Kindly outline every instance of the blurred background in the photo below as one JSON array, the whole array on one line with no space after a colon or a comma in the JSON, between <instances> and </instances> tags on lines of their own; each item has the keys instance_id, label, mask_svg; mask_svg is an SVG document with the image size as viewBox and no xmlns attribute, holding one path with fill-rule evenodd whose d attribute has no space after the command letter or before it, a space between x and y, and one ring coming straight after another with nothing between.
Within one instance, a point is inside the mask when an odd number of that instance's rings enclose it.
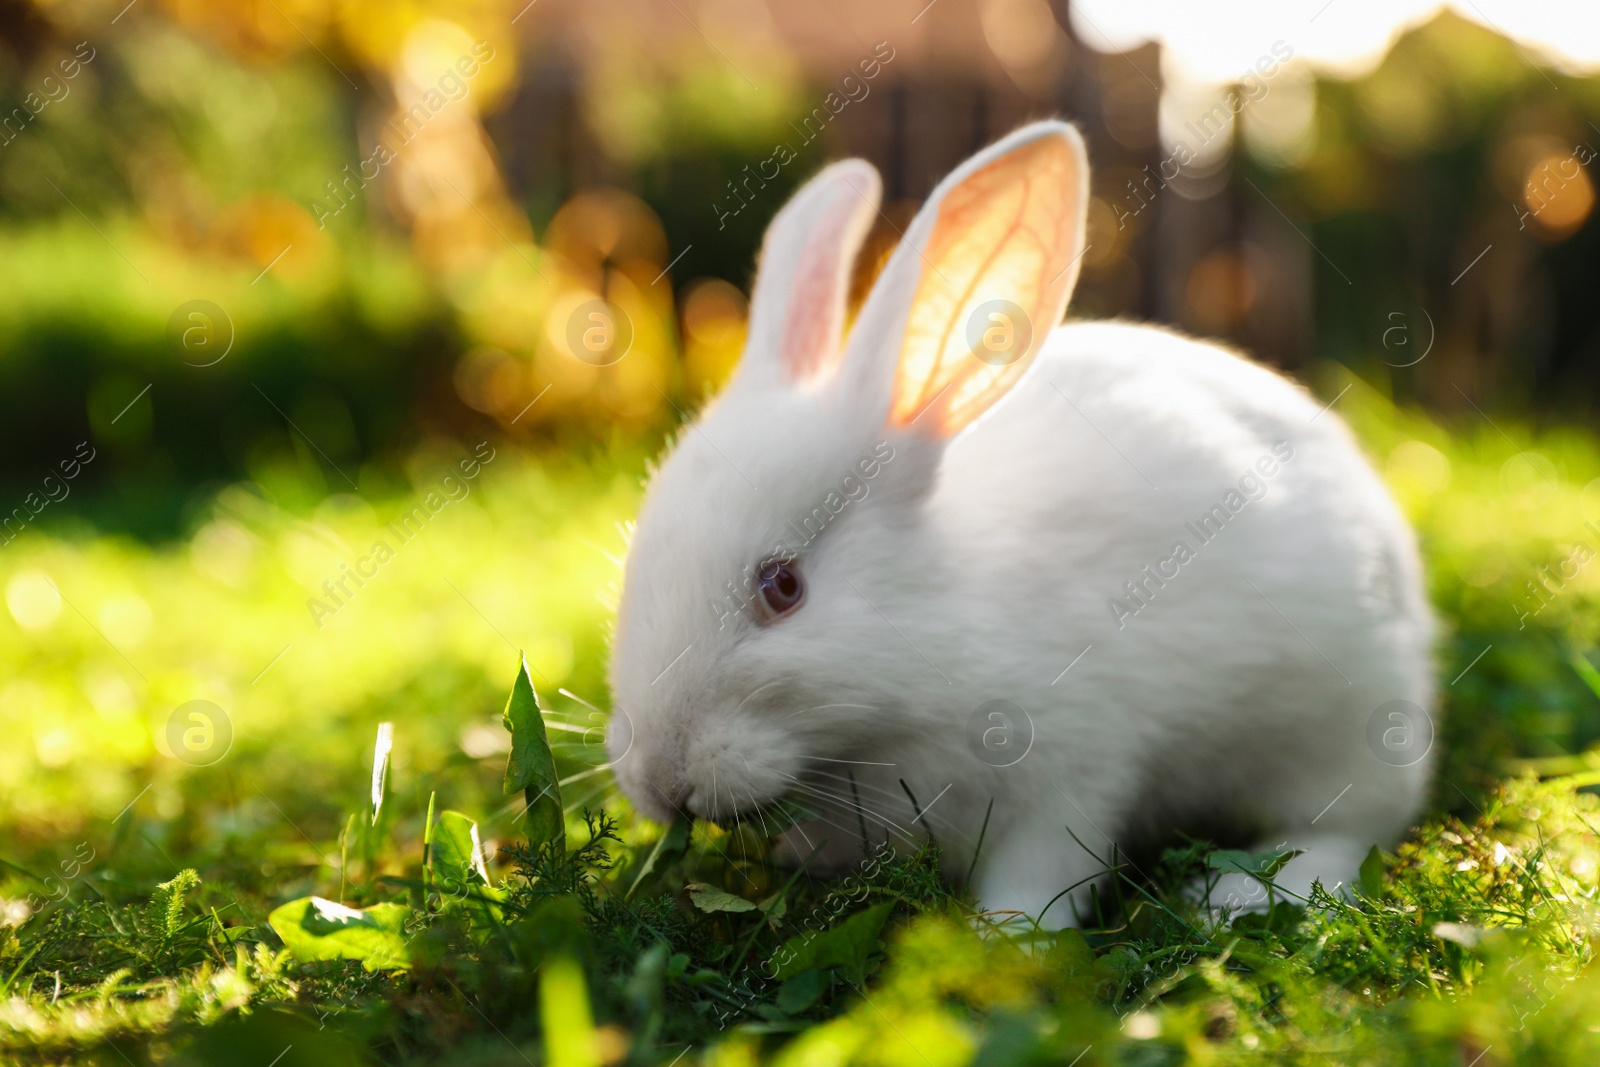
<instances>
[{"instance_id":1,"label":"blurred background","mask_svg":"<svg viewBox=\"0 0 1600 1067\"><path fill-rule=\"evenodd\" d=\"M159 873L194 855L329 891L341 815L362 792L377 722L395 721L395 782L409 811L443 788L502 836L497 763L507 742L496 717L522 649L564 734L574 808L600 790L606 624L645 461L729 373L742 347L753 260L765 222L824 160L859 154L883 172L886 205L857 267L859 298L924 194L957 162L1026 119L1063 114L1085 130L1095 167L1088 250L1072 315L1146 318L1237 344L1302 379L1350 420L1421 530L1449 631L1441 650L1452 758L1442 804L1523 760L1580 751L1600 737L1600 709L1586 688L1600 580L1566 565L1600 511L1600 457L1589 429L1600 399L1600 244L1593 170L1600 134L1600 9L1587 2L1297 0L1134 4L1111 0L771 0L343 0L0 0L0 657L0 826L21 855L87 827L125 835ZM174 710L195 699L226 712L228 739L201 761L173 748ZM391 522L432 498L424 532L379 563L361 563Z\"/></svg>"},{"instance_id":2,"label":"blurred background","mask_svg":"<svg viewBox=\"0 0 1600 1067\"><path fill-rule=\"evenodd\" d=\"M1586 4L1244 3L1189 5L989 0L795 4L566 2L368 3L15 0L0 6L0 95L10 108L0 128L0 495L10 501L86 438L101 452L46 525L74 516L150 539L187 533L222 482L367 491L389 486L420 442L494 432L537 447L584 447L657 429L720 382L739 352L753 258L764 225L792 189L827 159L860 154L884 173L887 204L862 267L867 274L935 181L966 155L1029 118L1065 114L1088 133L1096 168L1091 241L1074 315L1146 317L1235 342L1292 371L1317 358L1349 364L1382 391L1444 411L1517 404L1582 419L1595 405L1599 313L1590 157L1600 143L1600 17ZM575 357L565 333L574 309L603 297L629 320L632 348L611 366Z\"/></svg>"}]
</instances>

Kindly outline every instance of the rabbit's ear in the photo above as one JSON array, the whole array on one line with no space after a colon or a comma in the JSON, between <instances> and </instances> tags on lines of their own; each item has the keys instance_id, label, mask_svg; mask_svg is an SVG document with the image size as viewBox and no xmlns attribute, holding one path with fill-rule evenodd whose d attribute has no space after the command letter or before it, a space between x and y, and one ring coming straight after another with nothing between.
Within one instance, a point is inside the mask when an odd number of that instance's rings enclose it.
<instances>
[{"instance_id":1,"label":"rabbit's ear","mask_svg":"<svg viewBox=\"0 0 1600 1067\"><path fill-rule=\"evenodd\" d=\"M881 182L875 169L863 160L847 160L829 166L799 190L771 222L764 239L752 304L749 341L740 372L769 382L808 383L819 381L838 368L842 355L847 292L853 260L879 205Z\"/></svg>"},{"instance_id":2,"label":"rabbit's ear","mask_svg":"<svg viewBox=\"0 0 1600 1067\"><path fill-rule=\"evenodd\" d=\"M893 428L908 428L938 438L951 437L988 410L1020 377L1066 310L1083 248L1088 196L1088 167L1082 139L1070 125L1052 120L1029 125L968 160L939 185L912 224L874 288L851 336L844 388Z\"/></svg>"}]
</instances>

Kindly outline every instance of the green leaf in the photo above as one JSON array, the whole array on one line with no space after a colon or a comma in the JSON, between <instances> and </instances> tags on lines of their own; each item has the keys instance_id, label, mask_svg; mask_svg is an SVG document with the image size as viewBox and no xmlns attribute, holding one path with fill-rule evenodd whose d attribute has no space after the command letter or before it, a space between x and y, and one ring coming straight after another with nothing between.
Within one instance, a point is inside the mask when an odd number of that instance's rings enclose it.
<instances>
[{"instance_id":1,"label":"green leaf","mask_svg":"<svg viewBox=\"0 0 1600 1067\"><path fill-rule=\"evenodd\" d=\"M446 810L440 814L432 839L432 860L435 877L463 885L475 882L486 885L488 881L476 822L468 816L454 810Z\"/></svg>"},{"instance_id":2,"label":"green leaf","mask_svg":"<svg viewBox=\"0 0 1600 1067\"><path fill-rule=\"evenodd\" d=\"M505 796L524 789L527 802L526 812L528 841L532 847L553 842L558 851L565 851L565 825L558 776L525 655L503 714L503 723L512 736L512 747L505 772L503 789Z\"/></svg>"},{"instance_id":3,"label":"green leaf","mask_svg":"<svg viewBox=\"0 0 1600 1067\"><path fill-rule=\"evenodd\" d=\"M545 1054L543 1061L549 1067L600 1067L594 1023L587 981L581 964L572 955L556 954L546 960L541 969L538 986L540 1020L544 1034Z\"/></svg>"},{"instance_id":4,"label":"green leaf","mask_svg":"<svg viewBox=\"0 0 1600 1067\"><path fill-rule=\"evenodd\" d=\"M802 971L786 981L780 986L776 998L776 1004L780 1010L790 1015L798 1014L813 1005L828 989L829 977L826 971L813 969Z\"/></svg>"},{"instance_id":5,"label":"green leaf","mask_svg":"<svg viewBox=\"0 0 1600 1067\"><path fill-rule=\"evenodd\" d=\"M967 1067L1010 1067L1015 1064L1057 1061L1057 1057L1051 1056L1047 1037L1041 1031L1038 1019L1001 1008L986 1020L982 1043Z\"/></svg>"},{"instance_id":6,"label":"green leaf","mask_svg":"<svg viewBox=\"0 0 1600 1067\"><path fill-rule=\"evenodd\" d=\"M1243 873L1263 880L1270 879L1291 859L1300 854L1300 850L1251 852L1242 850L1217 850L1208 857L1208 868L1226 873Z\"/></svg>"},{"instance_id":7,"label":"green leaf","mask_svg":"<svg viewBox=\"0 0 1600 1067\"><path fill-rule=\"evenodd\" d=\"M442 909L465 908L475 931L482 933L500 924L504 917L501 905L506 895L504 890L491 886L476 822L461 812L447 810L441 813L432 836L431 858L434 884L442 895Z\"/></svg>"},{"instance_id":8,"label":"green leaf","mask_svg":"<svg viewBox=\"0 0 1600 1067\"><path fill-rule=\"evenodd\" d=\"M670 946L666 941L658 941L636 958L631 975L624 989L624 993L631 1015L638 1023L635 1040L649 1043L641 1047L654 1047L665 1022L664 989L669 960Z\"/></svg>"},{"instance_id":9,"label":"green leaf","mask_svg":"<svg viewBox=\"0 0 1600 1067\"><path fill-rule=\"evenodd\" d=\"M1581 652L1574 649L1570 654L1569 660L1575 671L1596 696L1600 698L1600 673Z\"/></svg>"},{"instance_id":10,"label":"green leaf","mask_svg":"<svg viewBox=\"0 0 1600 1067\"><path fill-rule=\"evenodd\" d=\"M1381 891L1384 868L1383 857L1380 849L1374 844L1360 865L1358 882L1362 895L1370 899L1376 899Z\"/></svg>"},{"instance_id":11,"label":"green leaf","mask_svg":"<svg viewBox=\"0 0 1600 1067\"><path fill-rule=\"evenodd\" d=\"M788 911L788 901L785 889L771 895L758 902L758 907L771 923L775 923L784 918Z\"/></svg>"},{"instance_id":12,"label":"green leaf","mask_svg":"<svg viewBox=\"0 0 1600 1067\"><path fill-rule=\"evenodd\" d=\"M374 749L371 788L371 826L377 826L389 783L390 761L393 745L393 723L385 721L378 724Z\"/></svg>"},{"instance_id":13,"label":"green leaf","mask_svg":"<svg viewBox=\"0 0 1600 1067\"><path fill-rule=\"evenodd\" d=\"M630 899L647 877L653 873L668 867L686 854L692 831L692 820L680 818L669 825L641 865L624 898Z\"/></svg>"},{"instance_id":14,"label":"green leaf","mask_svg":"<svg viewBox=\"0 0 1600 1067\"><path fill-rule=\"evenodd\" d=\"M838 926L820 933L808 931L790 939L777 953L775 977L784 981L808 969L839 968L847 979L858 986L865 981L868 960L878 943L878 936L893 906L893 902L884 902L853 915Z\"/></svg>"},{"instance_id":15,"label":"green leaf","mask_svg":"<svg viewBox=\"0 0 1600 1067\"><path fill-rule=\"evenodd\" d=\"M700 910L707 913L727 912L736 913L755 911L758 905L748 900L705 883L690 883L687 888L692 902Z\"/></svg>"},{"instance_id":16,"label":"green leaf","mask_svg":"<svg viewBox=\"0 0 1600 1067\"><path fill-rule=\"evenodd\" d=\"M270 915L268 921L294 958L305 962L331 960L357 960L369 971L403 969L409 967L409 956L403 928L411 910L400 903L380 903L360 911L313 895L279 906Z\"/></svg>"},{"instance_id":17,"label":"green leaf","mask_svg":"<svg viewBox=\"0 0 1600 1067\"><path fill-rule=\"evenodd\" d=\"M425 819L423 839L423 900L432 882L433 862L432 860L433 836L436 824L435 811L437 792L431 790ZM422 907L421 900L417 906Z\"/></svg>"},{"instance_id":18,"label":"green leaf","mask_svg":"<svg viewBox=\"0 0 1600 1067\"><path fill-rule=\"evenodd\" d=\"M1095 970L1096 957L1094 951L1080 930L1068 928L1055 933L1050 942L1046 957L1050 969L1068 992L1087 1000L1092 997L1101 977Z\"/></svg>"}]
</instances>

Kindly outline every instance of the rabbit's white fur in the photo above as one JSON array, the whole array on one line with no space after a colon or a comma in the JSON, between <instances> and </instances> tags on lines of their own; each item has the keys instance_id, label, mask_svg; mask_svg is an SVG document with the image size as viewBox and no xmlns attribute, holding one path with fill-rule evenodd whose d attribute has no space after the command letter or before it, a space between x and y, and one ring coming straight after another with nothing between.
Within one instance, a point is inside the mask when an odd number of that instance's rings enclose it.
<instances>
[{"instance_id":1,"label":"rabbit's white fur","mask_svg":"<svg viewBox=\"0 0 1600 1067\"><path fill-rule=\"evenodd\" d=\"M1065 136L1082 158L1075 131L1052 122L1023 129L941 184L884 272L852 332L841 369L820 379L787 380L770 349L782 343L783 300L822 216L841 213L844 263L859 239L863 214L839 200L843 188L875 207L876 176L860 162L836 165L802 191L768 231L746 358L734 383L680 439L652 481L631 547L612 665L615 775L642 812L664 820L678 813L727 820L792 796L824 814L787 835L788 850L825 868L859 860L866 842L918 832L908 786L956 878L967 871L992 802L974 879L982 904L1066 925L1117 844L1218 822L1248 830L1254 847L1302 849L1276 879L1294 894L1351 880L1369 846L1393 844L1421 806L1429 761L1396 768L1368 744L1369 719L1393 699L1432 709L1431 621L1412 532L1336 414L1275 373L1216 347L1145 325L1075 322L1050 331L1027 372L989 413L951 438L885 423L888 382L934 210L955 181L1030 137ZM804 522L852 473L867 493L846 503L798 553L807 599L792 615L763 626L731 592L779 545L798 545ZM973 713L993 699L1010 700L1031 719L1032 745L1013 766L993 767L969 741ZM1220 505L1229 519L1204 543L1189 526ZM1238 875L1213 901L1259 897L1259 887ZM894 454L865 479L861 459ZM1018 719L1010 743L1020 748L1030 729ZM1168 564L1181 540L1193 558Z\"/></svg>"}]
</instances>

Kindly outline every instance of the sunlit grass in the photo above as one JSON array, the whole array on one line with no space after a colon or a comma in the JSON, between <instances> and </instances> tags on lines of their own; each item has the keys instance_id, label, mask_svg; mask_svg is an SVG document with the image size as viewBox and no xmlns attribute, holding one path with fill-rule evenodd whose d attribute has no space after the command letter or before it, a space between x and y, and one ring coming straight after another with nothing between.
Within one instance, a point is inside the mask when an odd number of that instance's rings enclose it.
<instances>
[{"instance_id":1,"label":"sunlit grass","mask_svg":"<svg viewBox=\"0 0 1600 1067\"><path fill-rule=\"evenodd\" d=\"M761 834L702 827L678 839L634 818L598 771L606 630L625 521L637 506L642 457L626 453L592 466L500 448L470 479L458 465L472 450L432 450L412 464L411 490L377 502L341 494L311 506L256 486L224 489L181 542L157 546L45 526L0 550L0 860L1 1049L26 1063L145 1053L151 1062L222 1062L272 1044L313 1054L403 1062L669 1063L687 1046L684 1062L921 1064L1326 1062L1423 1063L1594 1062L1600 981L1589 973L1600 859L1600 802L1578 787L1600 773L1582 751L1600 739L1600 694L1588 685L1600 621L1600 563L1576 560L1599 545L1600 445L1575 431L1536 434L1499 415L1442 428L1355 386L1338 403L1420 530L1433 596L1448 626L1438 657L1444 702L1435 808L1410 842L1364 869L1360 896L1221 923L1175 893L1206 861L1203 847L1169 853L1151 882L1125 870L1111 882L1097 927L1048 938L971 917L973 901L940 886L929 853L904 850L869 876L864 900L847 906L765 864ZM367 972L355 963L298 963L265 922L274 907L313 894L357 908L398 901L411 912L409 970ZM521 649L526 652L554 746L567 814L567 857L519 845L523 802L500 792L508 739L499 717ZM491 855L499 921L450 910L424 866L424 828L431 803L475 821ZM232 746L214 763L196 767L172 754L167 719L191 700L212 701L232 724ZM810 970L773 979L770 961L819 913L833 954ZM372 746L380 722L395 724L382 816L371 820ZM393 524L433 493L437 505L409 540ZM888 905L882 949L864 923L871 904ZM604 805L621 840L581 812ZM698 891L686 883L711 885L755 906Z\"/></svg>"}]
</instances>

